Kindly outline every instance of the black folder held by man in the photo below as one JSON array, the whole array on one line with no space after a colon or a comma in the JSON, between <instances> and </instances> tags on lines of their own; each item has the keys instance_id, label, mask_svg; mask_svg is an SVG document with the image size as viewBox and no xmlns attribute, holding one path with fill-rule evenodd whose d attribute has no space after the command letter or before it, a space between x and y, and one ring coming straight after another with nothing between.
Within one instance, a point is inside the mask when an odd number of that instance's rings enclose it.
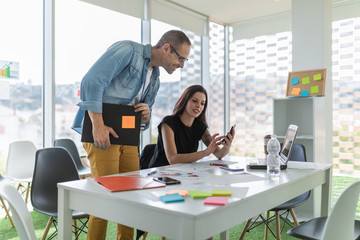
<instances>
[{"instance_id":1,"label":"black folder held by man","mask_svg":"<svg viewBox=\"0 0 360 240\"><path fill-rule=\"evenodd\" d=\"M110 133L110 140L111 144L122 145L138 146L139 142L141 118L141 112L134 112L134 106L121 105L115 104L111 104L103 103L103 119L106 126L112 127L117 134L118 134L119 138L114 138ZM87 110L84 117L81 141L86 142L94 143L92 132L92 123L89 116Z\"/></svg>"}]
</instances>

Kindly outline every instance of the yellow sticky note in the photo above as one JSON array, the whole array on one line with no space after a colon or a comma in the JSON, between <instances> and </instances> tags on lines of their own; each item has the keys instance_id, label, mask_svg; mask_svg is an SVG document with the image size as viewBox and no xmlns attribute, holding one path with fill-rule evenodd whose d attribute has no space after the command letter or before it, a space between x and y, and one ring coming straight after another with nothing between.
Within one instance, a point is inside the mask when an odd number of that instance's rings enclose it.
<instances>
[{"instance_id":1,"label":"yellow sticky note","mask_svg":"<svg viewBox=\"0 0 360 240\"><path fill-rule=\"evenodd\" d=\"M301 89L299 88L293 88L291 92L291 95L297 96L301 94L300 93Z\"/></svg>"},{"instance_id":2,"label":"yellow sticky note","mask_svg":"<svg viewBox=\"0 0 360 240\"><path fill-rule=\"evenodd\" d=\"M231 196L232 194L230 190L212 190L212 196Z\"/></svg>"},{"instance_id":3,"label":"yellow sticky note","mask_svg":"<svg viewBox=\"0 0 360 240\"><path fill-rule=\"evenodd\" d=\"M122 116L122 128L135 128L135 116Z\"/></svg>"},{"instance_id":4,"label":"yellow sticky note","mask_svg":"<svg viewBox=\"0 0 360 240\"><path fill-rule=\"evenodd\" d=\"M309 77L305 77L303 78L302 79L302 84L305 85L310 83L310 78Z\"/></svg>"},{"instance_id":5,"label":"yellow sticky note","mask_svg":"<svg viewBox=\"0 0 360 240\"><path fill-rule=\"evenodd\" d=\"M322 78L321 73L319 73L314 75L313 76L313 80L315 81L323 79Z\"/></svg>"},{"instance_id":6,"label":"yellow sticky note","mask_svg":"<svg viewBox=\"0 0 360 240\"><path fill-rule=\"evenodd\" d=\"M310 90L311 94L319 93L319 89L318 85L314 85L316 86L311 86Z\"/></svg>"}]
</instances>

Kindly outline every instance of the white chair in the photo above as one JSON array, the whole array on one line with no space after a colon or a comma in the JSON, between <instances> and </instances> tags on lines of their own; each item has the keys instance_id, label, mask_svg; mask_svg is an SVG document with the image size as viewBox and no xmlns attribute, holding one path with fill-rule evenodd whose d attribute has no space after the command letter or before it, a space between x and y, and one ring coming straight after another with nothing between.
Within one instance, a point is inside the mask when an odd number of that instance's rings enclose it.
<instances>
[{"instance_id":1,"label":"white chair","mask_svg":"<svg viewBox=\"0 0 360 240\"><path fill-rule=\"evenodd\" d=\"M356 224L358 229L358 225L355 221L355 215L357 204L359 199L360 187L360 181L358 181L353 183L344 190L337 201L332 210L330 215L326 219L325 224L321 224L321 221L316 221L324 219L324 217L312 219L294 228L291 229L286 233L292 236L303 239L310 239L333 240L350 240L357 239L359 236L358 230L354 229Z\"/></svg>"},{"instance_id":2,"label":"white chair","mask_svg":"<svg viewBox=\"0 0 360 240\"><path fill-rule=\"evenodd\" d=\"M19 190L22 185L22 181L27 183L26 190L25 202L28 203L28 198L30 191L30 187L32 179L34 169L35 159L36 152L37 150L34 144L30 141L16 141L9 144L9 149L6 168L6 176L18 182L19 182L17 189Z\"/></svg>"},{"instance_id":3,"label":"white chair","mask_svg":"<svg viewBox=\"0 0 360 240\"><path fill-rule=\"evenodd\" d=\"M2 197L0 195L0 207L2 207L4 209L5 213L5 218L8 218L12 227L14 227L14 224L10 215L9 210L6 205ZM10 183L11 181L7 178L3 177L3 176L0 172L0 184L4 182Z\"/></svg>"},{"instance_id":4,"label":"white chair","mask_svg":"<svg viewBox=\"0 0 360 240\"><path fill-rule=\"evenodd\" d=\"M35 234L35 231L32 219L26 205L19 192L7 182L0 182L0 197L4 198L9 204L12 214L13 219L15 223L16 230L20 239L21 240L36 240L37 238Z\"/></svg>"}]
</instances>

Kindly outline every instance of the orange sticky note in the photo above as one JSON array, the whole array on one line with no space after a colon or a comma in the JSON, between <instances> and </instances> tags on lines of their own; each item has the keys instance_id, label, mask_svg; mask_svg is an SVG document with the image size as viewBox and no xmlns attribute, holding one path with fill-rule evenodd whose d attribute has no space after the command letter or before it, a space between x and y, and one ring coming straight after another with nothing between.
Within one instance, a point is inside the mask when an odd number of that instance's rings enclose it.
<instances>
[{"instance_id":1,"label":"orange sticky note","mask_svg":"<svg viewBox=\"0 0 360 240\"><path fill-rule=\"evenodd\" d=\"M300 95L300 93L301 89L299 88L293 88L291 92L291 94L296 96Z\"/></svg>"},{"instance_id":2,"label":"orange sticky note","mask_svg":"<svg viewBox=\"0 0 360 240\"><path fill-rule=\"evenodd\" d=\"M135 128L135 116L122 116L122 128Z\"/></svg>"},{"instance_id":3,"label":"orange sticky note","mask_svg":"<svg viewBox=\"0 0 360 240\"><path fill-rule=\"evenodd\" d=\"M165 194L169 195L167 194L172 194L177 193L184 197L186 197L188 195L188 191L186 190L171 190Z\"/></svg>"}]
</instances>

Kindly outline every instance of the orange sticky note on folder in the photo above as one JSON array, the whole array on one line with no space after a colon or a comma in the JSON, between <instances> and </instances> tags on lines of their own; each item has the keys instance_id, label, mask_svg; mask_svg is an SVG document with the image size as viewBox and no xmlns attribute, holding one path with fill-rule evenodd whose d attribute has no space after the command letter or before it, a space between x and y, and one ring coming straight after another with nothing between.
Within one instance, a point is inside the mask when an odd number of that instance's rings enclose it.
<instances>
[{"instance_id":1,"label":"orange sticky note on folder","mask_svg":"<svg viewBox=\"0 0 360 240\"><path fill-rule=\"evenodd\" d=\"M135 128L135 116L122 116L122 128Z\"/></svg>"}]
</instances>

